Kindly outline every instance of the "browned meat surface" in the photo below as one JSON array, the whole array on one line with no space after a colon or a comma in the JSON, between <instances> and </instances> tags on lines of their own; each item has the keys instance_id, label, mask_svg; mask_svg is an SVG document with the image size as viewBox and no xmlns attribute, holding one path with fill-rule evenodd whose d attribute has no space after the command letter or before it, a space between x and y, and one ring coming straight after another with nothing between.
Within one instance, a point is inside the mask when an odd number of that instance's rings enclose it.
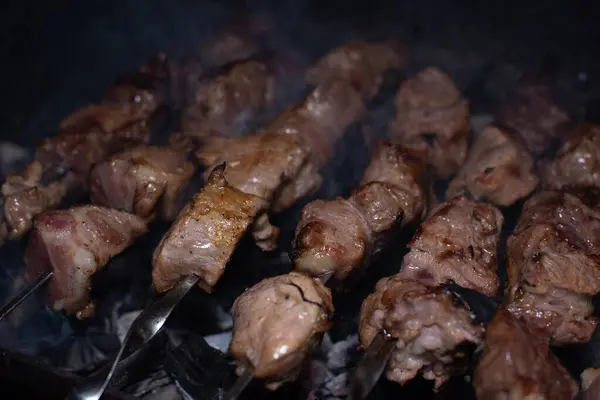
<instances>
[{"instance_id":1,"label":"browned meat surface","mask_svg":"<svg viewBox=\"0 0 600 400\"><path fill-rule=\"evenodd\" d=\"M467 356L459 349L459 345L469 343L477 346L483 339L484 328L474 323L468 310L459 305L453 294L443 289L428 287L415 281L406 279L399 275L379 280L375 293L369 295L362 305L359 328L360 342L363 347L368 347L377 333L384 330L392 338L398 341L388 364L387 375L388 379L403 384L411 380L421 372L426 379L434 380L437 388L456 372L455 360Z\"/></svg>"},{"instance_id":2,"label":"browned meat surface","mask_svg":"<svg viewBox=\"0 0 600 400\"><path fill-rule=\"evenodd\" d=\"M593 311L591 299L600 289L599 247L600 243L600 193L596 190L582 191L542 191L526 203L514 233L509 237L507 246L508 266L508 280L507 296L509 301L508 310L522 318L539 333L549 335L556 344L584 342L589 340L598 322L597 318L591 315Z\"/></svg>"},{"instance_id":3,"label":"browned meat surface","mask_svg":"<svg viewBox=\"0 0 600 400\"><path fill-rule=\"evenodd\" d=\"M544 187L552 189L561 189L565 187L595 187L600 188L600 126L586 123L580 123L572 129L559 149L554 159L547 162L541 168L542 176L542 180Z\"/></svg>"},{"instance_id":4,"label":"browned meat surface","mask_svg":"<svg viewBox=\"0 0 600 400\"><path fill-rule=\"evenodd\" d=\"M449 281L453 281L462 287L476 290L489 296L496 296L499 284L497 273L497 251L501 229L503 224L503 217L500 211L490 204L469 200L464 197L457 197L438 206L422 224L408 246L410 250L404 257L400 275L408 279L413 279L431 286L437 286Z\"/></svg>"},{"instance_id":5,"label":"browned meat surface","mask_svg":"<svg viewBox=\"0 0 600 400\"><path fill-rule=\"evenodd\" d=\"M396 98L396 118L390 125L390 136L407 147L423 154L440 178L448 178L458 170L465 160L467 153L469 125L469 105L447 74L435 67L429 67L406 81L400 86Z\"/></svg>"},{"instance_id":6,"label":"browned meat surface","mask_svg":"<svg viewBox=\"0 0 600 400\"><path fill-rule=\"evenodd\" d=\"M590 368L584 370L581 376L583 395L582 400L597 400L600 396L600 369Z\"/></svg>"},{"instance_id":7,"label":"browned meat surface","mask_svg":"<svg viewBox=\"0 0 600 400\"><path fill-rule=\"evenodd\" d=\"M229 351L238 361L238 374L243 373L245 362L253 367L256 378L266 380L267 386L273 390L279 387L282 383L295 379L299 373L305 358L320 341L321 335L331 327L330 318L334 311L330 291L320 281L298 273L294 272L266 279L244 292L235 302L232 309L234 323L232 340Z\"/></svg>"},{"instance_id":8,"label":"browned meat surface","mask_svg":"<svg viewBox=\"0 0 600 400\"><path fill-rule=\"evenodd\" d=\"M26 280L32 280L49 270L54 273L48 288L51 306L56 310L62 310L70 314L77 313L77 318L85 318L93 309L93 303L90 303L91 276L106 265L110 259L120 253L132 244L137 237L145 233L147 229L146 221L134 215L98 206L86 205L64 210L50 211L37 216L25 253L26 270L25 275Z\"/></svg>"},{"instance_id":9,"label":"browned meat surface","mask_svg":"<svg viewBox=\"0 0 600 400\"><path fill-rule=\"evenodd\" d=\"M21 174L8 176L2 185L1 190L3 199L2 208L0 223L0 246L5 239L17 239L23 236L32 226L34 216L46 210L57 207L61 202L66 193L66 186L59 182L53 182L47 185L42 185L41 181L42 175L42 168L40 162L34 161L25 168Z\"/></svg>"},{"instance_id":10,"label":"browned meat surface","mask_svg":"<svg viewBox=\"0 0 600 400\"><path fill-rule=\"evenodd\" d=\"M383 42L374 42L370 43L362 40L357 40L341 46L329 53L307 71L306 80L313 85L318 86L335 79L340 79L349 83L366 98L372 98L378 93L383 82L384 73L389 70L398 70L406 66L409 51L399 43Z\"/></svg>"},{"instance_id":11,"label":"browned meat surface","mask_svg":"<svg viewBox=\"0 0 600 400\"><path fill-rule=\"evenodd\" d=\"M426 210L426 195L423 183L423 170L421 162L400 146L387 143L382 143L376 147L369 166L365 172L360 188L349 198L330 201L317 200L308 204L303 210L296 229L293 259L295 268L299 271L324 278L334 277L339 280L343 280L354 270L362 266L381 250L396 230L420 219Z\"/></svg>"},{"instance_id":12,"label":"browned meat surface","mask_svg":"<svg viewBox=\"0 0 600 400\"><path fill-rule=\"evenodd\" d=\"M578 390L577 385L550 349L547 339L538 335L522 322L504 310L499 310L489 325L486 333L484 349L474 376L474 385L478 400L573 400Z\"/></svg>"},{"instance_id":13,"label":"browned meat surface","mask_svg":"<svg viewBox=\"0 0 600 400\"><path fill-rule=\"evenodd\" d=\"M225 135L238 135L242 133L246 125L258 111L269 105L273 101L274 77L265 64L257 61L250 61L234 65L228 72L206 80L201 83L194 96L183 111L181 122L181 131L174 134L171 138L172 142L185 146L190 146L190 141L196 144L202 143L204 139L216 134Z\"/></svg>"},{"instance_id":14,"label":"browned meat surface","mask_svg":"<svg viewBox=\"0 0 600 400\"><path fill-rule=\"evenodd\" d=\"M213 170L205 186L181 212L154 252L152 277L155 289L160 293L169 290L183 277L192 274L201 277L200 286L209 292L222 275L226 265L241 237L248 231L259 214L266 212L268 203L262 198L242 192L228 184L222 166Z\"/></svg>"},{"instance_id":15,"label":"browned meat surface","mask_svg":"<svg viewBox=\"0 0 600 400\"><path fill-rule=\"evenodd\" d=\"M193 163L189 162L187 152L175 150L167 147L155 147L149 146L135 148L115 155L106 160L99 163L93 168L91 175L91 198L94 203L136 214L142 217L149 217L158 211L161 218L165 220L173 220L180 210L179 195L196 171Z\"/></svg>"},{"instance_id":16,"label":"browned meat surface","mask_svg":"<svg viewBox=\"0 0 600 400\"><path fill-rule=\"evenodd\" d=\"M446 198L450 199L459 195L466 194L475 199L489 202L498 206L508 206L529 195L537 187L538 179L534 171L534 164L532 156L524 146L505 129L491 125L484 129L470 148L466 161L449 185L446 194Z\"/></svg>"},{"instance_id":17,"label":"browned meat surface","mask_svg":"<svg viewBox=\"0 0 600 400\"><path fill-rule=\"evenodd\" d=\"M550 89L546 86L525 76L520 82L512 99L498 111L497 115L499 122L513 129L519 134L529 150L535 155L540 155L552 144L552 140L559 135L561 126L569 120L569 116L554 103Z\"/></svg>"}]
</instances>

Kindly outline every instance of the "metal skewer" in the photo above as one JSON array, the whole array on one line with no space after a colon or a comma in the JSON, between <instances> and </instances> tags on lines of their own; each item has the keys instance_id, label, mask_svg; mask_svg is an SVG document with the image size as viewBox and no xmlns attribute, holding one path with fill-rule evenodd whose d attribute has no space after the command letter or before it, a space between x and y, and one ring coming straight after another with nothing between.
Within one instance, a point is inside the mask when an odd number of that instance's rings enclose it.
<instances>
[{"instance_id":1,"label":"metal skewer","mask_svg":"<svg viewBox=\"0 0 600 400\"><path fill-rule=\"evenodd\" d=\"M53 275L53 271L49 271L42 275L33 282L29 284L19 292L19 294L10 300L5 306L0 309L0 323L17 307L30 296L46 283Z\"/></svg>"},{"instance_id":2,"label":"metal skewer","mask_svg":"<svg viewBox=\"0 0 600 400\"><path fill-rule=\"evenodd\" d=\"M237 398L253 380L255 375L255 370L247 361L245 364L243 373L238 377L235 383L225 395L223 400L236 400Z\"/></svg>"},{"instance_id":3,"label":"metal skewer","mask_svg":"<svg viewBox=\"0 0 600 400\"><path fill-rule=\"evenodd\" d=\"M70 399L75 400L99 400L102 395L108 386L126 350L128 350L128 354L140 349L156 336L162 328L174 309L190 290L199 282L200 278L194 275L191 275L184 278L172 289L161 298L148 306L142 312L134 321L127 334L122 344L116 357L109 368L104 368L96 374L92 375L81 381L76 385L71 394Z\"/></svg>"},{"instance_id":4,"label":"metal skewer","mask_svg":"<svg viewBox=\"0 0 600 400\"><path fill-rule=\"evenodd\" d=\"M353 374L350 392L347 398L349 400L361 400L366 398L380 378L386 367L397 342L384 332L380 330L371 343L362 358L356 367Z\"/></svg>"}]
</instances>

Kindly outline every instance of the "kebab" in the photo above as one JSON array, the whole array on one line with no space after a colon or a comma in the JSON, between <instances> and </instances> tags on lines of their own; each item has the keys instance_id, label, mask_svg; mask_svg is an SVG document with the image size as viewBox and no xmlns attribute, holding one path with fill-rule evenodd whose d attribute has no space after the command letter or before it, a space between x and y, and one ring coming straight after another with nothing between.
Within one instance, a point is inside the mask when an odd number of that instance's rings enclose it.
<instances>
[{"instance_id":1,"label":"kebab","mask_svg":"<svg viewBox=\"0 0 600 400\"><path fill-rule=\"evenodd\" d=\"M346 280L351 273L365 267L395 234L421 218L425 213L427 200L422 162L400 146L384 142L378 145L364 174L361 185L350 198L328 201L316 200L304 207L296 231L293 259L295 272L264 280L241 295L233 305L233 335L229 350L237 361L240 382L247 382L248 375L265 380L269 389L274 390L283 383L296 378L305 359L329 327L333 308L330 292L322 284L333 277L339 282ZM310 281L314 287L322 288L320 296L307 294L307 289L299 290L291 297L292 286L305 287ZM228 394L229 399L236 397L240 387L235 385Z\"/></svg>"},{"instance_id":2,"label":"kebab","mask_svg":"<svg viewBox=\"0 0 600 400\"><path fill-rule=\"evenodd\" d=\"M288 110L278 119L262 131L249 137L231 138L217 137L196 153L198 159L207 167L207 186L197 194L180 214L155 251L153 258L153 285L158 292L179 293L161 310L166 310L161 325L182 297L196 284L209 291L222 274L225 266L242 234L251 228L255 239L263 249L273 249L277 231L268 221L268 211L271 206L280 211L297 199L315 190L322 183L318 170L348 126L359 119L364 113L363 97L347 81L335 80L313 89L301 104ZM110 372L101 386L94 385L94 395L100 396L111 377ZM129 343L125 340L117 358L113 362L113 371ZM143 312L136 320L141 327L150 314ZM185 247L185 241L194 240L194 247ZM151 335L142 335L147 343L160 328ZM189 284L190 276L194 277L193 284ZM88 392L83 386L78 392ZM229 203L238 203L232 208Z\"/></svg>"}]
</instances>

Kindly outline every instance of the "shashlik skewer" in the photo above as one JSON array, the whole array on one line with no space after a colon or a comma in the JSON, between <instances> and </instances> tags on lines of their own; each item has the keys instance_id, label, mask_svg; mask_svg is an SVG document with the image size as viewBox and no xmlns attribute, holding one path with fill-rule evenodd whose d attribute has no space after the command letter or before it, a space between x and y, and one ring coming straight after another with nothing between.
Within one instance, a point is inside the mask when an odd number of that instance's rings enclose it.
<instances>
[{"instance_id":1,"label":"shashlik skewer","mask_svg":"<svg viewBox=\"0 0 600 400\"><path fill-rule=\"evenodd\" d=\"M337 102L326 96L330 89L335 93L350 94L353 102L352 87L342 81L336 81L313 90L302 105L286 113L283 122L278 125L281 131L276 134L271 133L267 130L258 140L270 135L276 137L280 141L296 143L293 151L300 154L305 153L302 157L306 160L311 154L307 144L314 143L319 143L317 134L321 132L339 138L346 126L361 116L364 107L361 103L359 116L355 111L349 113L344 107L348 104L348 97L338 98ZM256 147L254 154L244 154L242 145L238 152L239 159L230 159L218 160L223 154L223 149L214 153L208 162L213 164L209 170L208 179L214 178L215 187L220 183L221 187L228 186L227 179L231 178L235 181L236 176L235 169L231 177L227 177L227 164L234 168L242 164L251 169L251 173L246 174L248 181L241 181L229 187L239 192L237 197L254 197L266 203L268 209L269 201L276 197L278 190L293 193L284 197L286 202L298 195L306 195L306 192L299 193L296 189L304 186L287 180L281 180L287 176L292 178L298 174L288 168L277 167L277 171L283 171L281 175L276 177L277 184L273 185L274 182L260 181L260 177L251 175L259 171L271 172L260 162L268 162L269 158L261 158L264 147ZM219 210L203 200L201 192L178 217L170 232L177 229L185 228L188 222L197 221L194 217L194 212L198 212L210 219L211 215L221 219L219 222L223 229L233 229L233 233L248 230L254 218L248 217L248 208L244 207L236 212L216 214ZM187 251L200 256L208 249L210 253L217 249L216 259L212 260L224 266L228 260L228 255L237 242L231 241L232 235L226 231L222 232L216 231L213 225L206 226L210 242ZM153 263L153 276L169 276L157 271L158 267L163 269L171 264L170 276L178 274L177 267L178 262L182 255L188 257L180 252L165 252L165 239L155 252ZM263 214L255 219L261 225L253 233L258 242L264 239L263 233L267 228L267 236L272 236L269 232L270 225ZM195 283L200 283L200 276L202 272L195 271L190 274L183 276L179 275L179 284L190 279ZM258 190L263 190L267 189L266 198L257 196L254 192L246 193L235 186L239 185ZM113 369L118 364L125 348L130 346L129 341L124 341L118 356L112 361ZM110 373L105 379L104 384L93 391L98 399L111 379ZM283 153L287 157L285 164L297 165L298 170L305 162L298 163L294 156L290 157L290 153ZM315 170L308 175L313 184L320 184L320 178L316 170L321 165L317 164ZM328 154L332 152L326 145L314 151L320 150L322 154ZM225 255L219 253L219 247L231 247ZM215 179L214 173L219 174L219 169L223 169L223 179ZM142 343L136 343L141 347L155 335L151 335ZM172 282L163 287L167 290L174 287ZM282 154L277 154L274 147L271 154L281 158ZM80 390L80 394L86 392L85 382ZM143 312L138 318L151 318ZM236 177L242 178L243 174L240 170ZM162 282L155 282L153 286L161 286ZM240 217L239 212L245 213L245 217ZM337 139L328 141L334 145ZM199 232L206 232L203 228ZM214 192L219 192L217 187ZM214 163L220 164L214 167ZM340 118L341 122L335 119Z\"/></svg>"},{"instance_id":2,"label":"shashlik skewer","mask_svg":"<svg viewBox=\"0 0 600 400\"><path fill-rule=\"evenodd\" d=\"M234 325L230 351L238 362L237 373L243 378L245 372L251 369L257 378L266 380L268 387L273 390L285 381L295 379L296 373L314 345L315 333L321 333L325 330L320 320L307 317L306 312L288 306L291 301L284 290L275 293L273 289L284 284L297 286L311 282L326 290L330 314L334 311L329 292L320 281L327 281L334 275L338 281L346 280L349 274L371 262L373 257L398 230L404 228L422 217L426 208L426 193L421 162L400 146L382 142L374 151L360 187L348 200L314 201L305 206L296 231L295 243L303 242L302 252L296 249L294 257L295 272L264 280L240 296L234 304ZM227 396L228 400L234 399L238 390L237 385ZM277 346L273 346L273 337L278 337ZM347 228L353 228L349 235L345 235ZM278 355L285 348L285 358Z\"/></svg>"}]
</instances>

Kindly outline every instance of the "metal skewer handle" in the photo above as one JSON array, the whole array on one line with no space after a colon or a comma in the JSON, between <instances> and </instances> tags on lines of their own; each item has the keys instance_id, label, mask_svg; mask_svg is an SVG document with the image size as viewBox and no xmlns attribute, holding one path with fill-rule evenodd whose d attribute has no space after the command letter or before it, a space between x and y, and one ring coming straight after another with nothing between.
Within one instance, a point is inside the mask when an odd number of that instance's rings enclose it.
<instances>
[{"instance_id":1,"label":"metal skewer handle","mask_svg":"<svg viewBox=\"0 0 600 400\"><path fill-rule=\"evenodd\" d=\"M0 309L0 322L2 322L7 316L30 296L34 293L46 283L53 276L53 272L49 271L44 274L29 284L19 292L19 294L11 299L5 306Z\"/></svg>"},{"instance_id":2,"label":"metal skewer handle","mask_svg":"<svg viewBox=\"0 0 600 400\"><path fill-rule=\"evenodd\" d=\"M255 371L253 367L246 361L243 373L239 376L234 384L230 389L224 396L223 400L236 400L239 396L244 390L253 380L255 375Z\"/></svg>"},{"instance_id":3,"label":"metal skewer handle","mask_svg":"<svg viewBox=\"0 0 600 400\"><path fill-rule=\"evenodd\" d=\"M157 335L174 309L185 296L199 281L199 277L195 276L188 276L183 279L160 299L154 302L147 307L142 312L133 322L122 344L116 357L113 361L110 368L103 369L101 373L92 375L81 381L76 385L71 394L70 399L75 400L99 400L109 384L119 363L125 354L125 350L131 353L141 348Z\"/></svg>"}]
</instances>

